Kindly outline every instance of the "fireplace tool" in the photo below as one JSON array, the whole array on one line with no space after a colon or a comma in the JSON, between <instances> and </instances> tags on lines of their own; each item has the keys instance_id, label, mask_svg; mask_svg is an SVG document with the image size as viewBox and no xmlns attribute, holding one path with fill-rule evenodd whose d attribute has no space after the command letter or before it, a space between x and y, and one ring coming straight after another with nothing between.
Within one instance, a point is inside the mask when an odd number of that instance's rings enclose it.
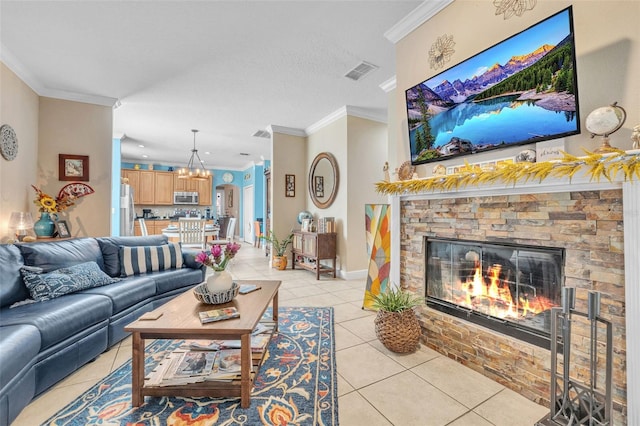
<instances>
[{"instance_id":1,"label":"fireplace tool","mask_svg":"<svg viewBox=\"0 0 640 426\"><path fill-rule=\"evenodd\" d=\"M612 359L613 353L612 336L612 323L600 317L600 307L601 293L588 291L588 309L586 314L575 310L575 288L563 287L561 307L551 308L551 388L550 395L551 405L550 414L536 424L536 426L551 426L560 425L564 426L581 425L596 426L611 425L612 401ZM581 382L570 376L571 352L571 337L572 315L586 317L590 327L590 367L588 383ZM597 369L598 359L598 327L599 323L606 327L605 366L604 389L600 390L597 386L598 373ZM558 353L562 352L562 372L558 368ZM560 336L557 335L560 323Z\"/></svg>"}]
</instances>

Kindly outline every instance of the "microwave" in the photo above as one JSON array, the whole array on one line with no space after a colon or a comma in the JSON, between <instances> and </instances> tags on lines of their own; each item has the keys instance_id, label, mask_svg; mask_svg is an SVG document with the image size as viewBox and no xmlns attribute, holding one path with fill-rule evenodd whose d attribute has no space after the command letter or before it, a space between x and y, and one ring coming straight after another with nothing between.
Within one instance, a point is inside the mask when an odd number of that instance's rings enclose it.
<instances>
[{"instance_id":1,"label":"microwave","mask_svg":"<svg viewBox=\"0 0 640 426\"><path fill-rule=\"evenodd\" d=\"M174 204L199 205L199 196L198 192L174 192L174 197L173 202Z\"/></svg>"}]
</instances>

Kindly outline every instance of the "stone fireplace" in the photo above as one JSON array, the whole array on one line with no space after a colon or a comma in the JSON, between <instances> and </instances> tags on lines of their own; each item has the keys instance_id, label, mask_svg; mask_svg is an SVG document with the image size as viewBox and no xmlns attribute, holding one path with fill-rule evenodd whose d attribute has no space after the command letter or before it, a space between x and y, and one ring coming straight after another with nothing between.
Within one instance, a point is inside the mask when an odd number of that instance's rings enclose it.
<instances>
[{"instance_id":1,"label":"stone fireplace","mask_svg":"<svg viewBox=\"0 0 640 426\"><path fill-rule=\"evenodd\" d=\"M627 345L636 338L627 336L626 315L640 315L639 302L626 302L626 293L640 294L637 290L625 288L625 274L640 278L635 265L625 271L625 244L637 254L637 238L625 243L624 234L640 229L640 196L636 187L625 190L632 213L623 212L623 190L621 184L555 182L547 185L533 185L444 193L415 194L392 197L392 208L400 214L392 218L392 227L396 240L391 244L397 267L390 274L402 287L427 298L427 305L419 309L424 344L545 406L549 406L550 360L548 319L546 303L558 306L561 285L576 287L576 310L586 311L587 290L602 292L602 317L612 322L614 329L613 389L614 424L627 424L627 399L637 388L637 383L627 384L627 369L637 368L637 360L631 361ZM588 326L576 325L572 345L572 374L579 378L588 375ZM514 320L504 319L492 309L510 304L488 295L493 280L510 298L516 313ZM533 314L526 305L535 303L544 309ZM541 269L532 272L530 263L544 263ZM473 280L478 274L481 284L474 287ZM521 325L525 333L510 333ZM558 269L550 264L550 259L558 263ZM501 263L497 271L493 268L495 263Z\"/></svg>"},{"instance_id":2,"label":"stone fireplace","mask_svg":"<svg viewBox=\"0 0 640 426\"><path fill-rule=\"evenodd\" d=\"M490 243L425 237L426 255L426 303L431 308L542 347L550 347L551 320L550 309L561 305L561 289L563 280L564 248L538 247L506 243Z\"/></svg>"}]
</instances>

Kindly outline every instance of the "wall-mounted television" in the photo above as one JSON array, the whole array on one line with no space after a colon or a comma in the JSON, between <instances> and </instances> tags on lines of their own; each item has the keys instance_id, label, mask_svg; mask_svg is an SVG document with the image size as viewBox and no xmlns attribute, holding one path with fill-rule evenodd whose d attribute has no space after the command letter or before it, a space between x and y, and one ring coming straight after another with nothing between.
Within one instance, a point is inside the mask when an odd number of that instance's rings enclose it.
<instances>
[{"instance_id":1,"label":"wall-mounted television","mask_svg":"<svg viewBox=\"0 0 640 426\"><path fill-rule=\"evenodd\" d=\"M442 160L459 156L563 137L580 133L578 98L572 8L568 7L544 20L405 91L411 159L413 165Z\"/></svg>"}]
</instances>

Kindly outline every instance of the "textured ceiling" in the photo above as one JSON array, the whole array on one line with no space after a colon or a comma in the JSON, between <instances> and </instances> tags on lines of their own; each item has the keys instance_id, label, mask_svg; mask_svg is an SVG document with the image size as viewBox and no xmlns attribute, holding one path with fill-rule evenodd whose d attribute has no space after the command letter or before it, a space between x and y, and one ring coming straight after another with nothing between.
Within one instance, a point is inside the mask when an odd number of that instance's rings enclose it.
<instances>
[{"instance_id":1,"label":"textured ceiling","mask_svg":"<svg viewBox=\"0 0 640 426\"><path fill-rule=\"evenodd\" d=\"M253 133L273 125L303 130L344 106L354 107L373 117L385 118L387 97L379 85L395 75L395 54L393 45L383 34L419 5L420 1L3 1L0 5L0 35L2 60L42 95L73 99L84 96L103 100L105 104L118 100L121 105L114 110L114 136L127 135L122 144L123 160L180 165L188 160L193 141L192 129L200 129L195 144L208 168L240 168L270 156L269 139L253 137ZM380 67L357 83L343 76L363 60Z\"/></svg>"}]
</instances>

